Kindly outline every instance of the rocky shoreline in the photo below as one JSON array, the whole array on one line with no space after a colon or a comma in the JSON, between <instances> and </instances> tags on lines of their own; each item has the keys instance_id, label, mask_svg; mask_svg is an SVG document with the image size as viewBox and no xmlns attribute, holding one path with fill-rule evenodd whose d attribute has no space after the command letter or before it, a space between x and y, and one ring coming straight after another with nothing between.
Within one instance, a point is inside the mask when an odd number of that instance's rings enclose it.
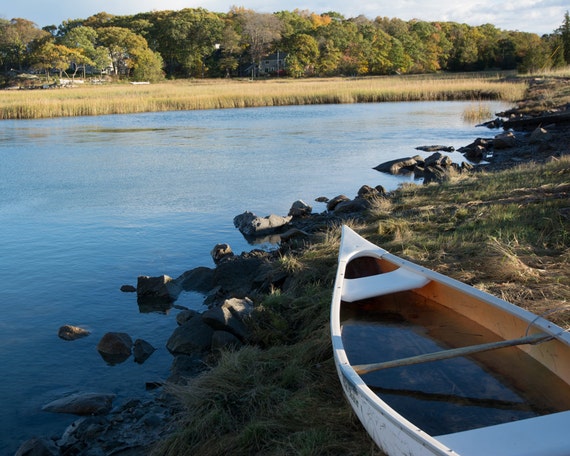
<instances>
[{"instance_id":1,"label":"rocky shoreline","mask_svg":"<svg viewBox=\"0 0 570 456\"><path fill-rule=\"evenodd\" d=\"M302 249L310 243L313 235L346 219L363 217L375 199L391 197L383 188L364 185L352 199L342 194L332 198L320 198L318 202L326 202L327 208L323 213L313 213L311 206L302 201L295 201L286 217L274 215L260 217L248 212L235 217L234 226L247 238L265 237L280 247L273 251L254 250L236 255L228 244L217 244L211 253L215 268L199 267L186 272L176 278L139 276L136 287L125 285L120 290L135 293L140 308L162 311L175 307L180 310L176 318L177 326L165 345L174 358L168 383L183 384L215 361L216 351L226 347L237 347L248 343L247 319L262 296L276 289L287 291L288 274L272 266L282 253ZM154 391L150 400L133 399L115 407L111 395L86 393L77 397L62 398L62 403L46 405L46 410L75 414L79 417L57 438L34 438L23 443L15 455L83 455L87 456L116 455L128 456L148 454L156 443L176 430L177 405L162 384L147 384L147 389ZM396 174L412 173L426 183L446 181L452 173L502 170L526 162L544 162L568 154L570 113L568 104L547 110L530 110L522 103L518 108L500 114L485 126L494 131L486 138L479 138L459 151L472 163L459 166L444 154L451 150L445 146L419 146L422 151L433 152L428 158L408 157L378 165L375 170ZM130 341L123 335L111 334L103 349L103 339L98 348L109 357L130 355L136 346L142 363L155 348L146 346L144 341ZM175 306L178 296L187 290L203 293L208 310L201 313ZM61 327L60 338L82 337L86 335L80 328Z\"/></svg>"}]
</instances>

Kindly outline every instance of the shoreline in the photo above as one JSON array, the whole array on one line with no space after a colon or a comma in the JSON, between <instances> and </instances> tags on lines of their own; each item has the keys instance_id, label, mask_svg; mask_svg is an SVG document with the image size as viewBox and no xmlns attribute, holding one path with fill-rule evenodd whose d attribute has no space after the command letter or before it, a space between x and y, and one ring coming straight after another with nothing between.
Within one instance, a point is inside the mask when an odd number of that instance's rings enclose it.
<instances>
[{"instance_id":1,"label":"shoreline","mask_svg":"<svg viewBox=\"0 0 570 456\"><path fill-rule=\"evenodd\" d=\"M151 451L154 444L174 431L174 415L177 408L161 392L157 392L156 400L148 403L140 403L136 404L131 400L104 418L80 418L63 433L62 438L67 438L69 443L73 437L79 441L78 436L83 435L84 438L101 439L101 431L110 432L107 436L111 438L127 433L139 435L139 441L130 446L123 449L115 448L113 454L125 455L146 453ZM529 161L543 162L560 153L567 146L568 132L565 126L546 130L554 136L541 144L531 144L529 133L521 133L520 141L516 142L512 148L502 150L500 159L483 166L483 170L498 171ZM299 218L299 223L295 228L310 234L312 224L320 229L325 225L339 220L327 214L313 214L314 219L309 221L304 218ZM149 429L155 429L159 434L151 435ZM139 418L133 421L129 417L133 414ZM116 429L112 429L111 424L116 425ZM494 153L494 158L499 157ZM341 219L347 215L341 215Z\"/></svg>"}]
</instances>

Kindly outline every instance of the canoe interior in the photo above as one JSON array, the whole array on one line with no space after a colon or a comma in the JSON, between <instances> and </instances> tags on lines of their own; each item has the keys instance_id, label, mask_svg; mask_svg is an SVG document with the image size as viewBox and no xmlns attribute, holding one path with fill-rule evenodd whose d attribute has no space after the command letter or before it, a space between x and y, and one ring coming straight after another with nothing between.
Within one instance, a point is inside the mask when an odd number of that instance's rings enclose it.
<instances>
[{"instance_id":1,"label":"canoe interior","mask_svg":"<svg viewBox=\"0 0 570 456\"><path fill-rule=\"evenodd\" d=\"M559 360L570 359L570 351L567 345L555 340L535 346L506 348L474 355L404 367L399 367L362 375L364 382L384 401L400 414L431 435L442 435L564 411L570 410L570 375ZM342 340L351 365L381 362L453 348L524 336L528 323L475 297L460 293L446 285L432 281L421 289L395 293L351 303L341 302ZM397 266L379 258L361 257L348 262L345 278L357 278L391 271Z\"/></svg>"}]
</instances>

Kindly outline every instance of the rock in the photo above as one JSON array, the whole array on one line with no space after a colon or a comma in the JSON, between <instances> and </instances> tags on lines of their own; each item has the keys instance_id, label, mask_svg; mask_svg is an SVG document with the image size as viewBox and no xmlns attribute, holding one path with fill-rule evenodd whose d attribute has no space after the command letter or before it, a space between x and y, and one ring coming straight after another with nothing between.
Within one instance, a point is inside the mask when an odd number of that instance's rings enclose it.
<instances>
[{"instance_id":1,"label":"rock","mask_svg":"<svg viewBox=\"0 0 570 456\"><path fill-rule=\"evenodd\" d=\"M242 340L246 337L246 326L238 319L233 317L229 309L221 307L215 307L203 313L202 318L205 323L210 326L213 330L230 332L235 336Z\"/></svg>"},{"instance_id":2,"label":"rock","mask_svg":"<svg viewBox=\"0 0 570 456\"><path fill-rule=\"evenodd\" d=\"M141 339L137 339L134 343L133 348L134 361L140 364L144 363L152 354L156 349L149 343Z\"/></svg>"},{"instance_id":3,"label":"rock","mask_svg":"<svg viewBox=\"0 0 570 456\"><path fill-rule=\"evenodd\" d=\"M431 155L424 160L424 167L436 166L447 167L452 165L453 161L449 156L442 154L438 152Z\"/></svg>"},{"instance_id":4,"label":"rock","mask_svg":"<svg viewBox=\"0 0 570 456\"><path fill-rule=\"evenodd\" d=\"M420 150L428 152L434 152L441 151L448 152L452 152L456 149L452 146L434 145L429 145L431 146L420 146L416 147L416 150Z\"/></svg>"},{"instance_id":5,"label":"rock","mask_svg":"<svg viewBox=\"0 0 570 456\"><path fill-rule=\"evenodd\" d=\"M281 229L291 221L292 217L290 216L284 217L272 214L265 217L259 217L248 211L233 218L234 225L244 236L254 236L272 233L274 233Z\"/></svg>"},{"instance_id":6,"label":"rock","mask_svg":"<svg viewBox=\"0 0 570 456\"><path fill-rule=\"evenodd\" d=\"M295 238L301 238L305 239L309 237L308 233L302 230L295 228L291 228L285 232L280 234L280 240L284 242L286 242L290 241Z\"/></svg>"},{"instance_id":7,"label":"rock","mask_svg":"<svg viewBox=\"0 0 570 456\"><path fill-rule=\"evenodd\" d=\"M235 298L227 299L224 303L222 307L229 309L232 315L239 319L243 321L245 319L251 316L254 310L254 304L252 300L246 297L242 299Z\"/></svg>"},{"instance_id":8,"label":"rock","mask_svg":"<svg viewBox=\"0 0 570 456\"><path fill-rule=\"evenodd\" d=\"M176 319L177 323L179 326L184 324L192 318L194 318L200 315L200 313L194 310L188 309L187 309L180 312L176 315Z\"/></svg>"},{"instance_id":9,"label":"rock","mask_svg":"<svg viewBox=\"0 0 570 456\"><path fill-rule=\"evenodd\" d=\"M185 272L173 281L169 283L169 288L173 290L176 286L185 291L193 291L201 293L208 293L214 286L213 280L214 274L214 270L206 267L198 267ZM231 259L234 255L226 257Z\"/></svg>"},{"instance_id":10,"label":"rock","mask_svg":"<svg viewBox=\"0 0 570 456\"><path fill-rule=\"evenodd\" d=\"M135 287L131 285L122 285L120 289L120 291L125 292L135 292L137 291L136 287Z\"/></svg>"},{"instance_id":11,"label":"rock","mask_svg":"<svg viewBox=\"0 0 570 456\"><path fill-rule=\"evenodd\" d=\"M405 172L412 172L414 168L419 162L423 162L423 159L419 156L415 156L413 157L409 157L388 161L381 164L373 168L378 171L388 173L395 175Z\"/></svg>"},{"instance_id":12,"label":"rock","mask_svg":"<svg viewBox=\"0 0 570 456\"><path fill-rule=\"evenodd\" d=\"M230 259L219 264L214 271L214 287L219 287L218 294L227 298L230 294L235 297L242 298L249 294L255 288L259 287L266 279L266 275L269 270L269 259L270 253L262 251L256 250Z\"/></svg>"},{"instance_id":13,"label":"rock","mask_svg":"<svg viewBox=\"0 0 570 456\"><path fill-rule=\"evenodd\" d=\"M225 243L221 244L217 244L211 251L211 256L215 264L218 264L225 259L234 255L233 251L229 245Z\"/></svg>"},{"instance_id":14,"label":"rock","mask_svg":"<svg viewBox=\"0 0 570 456\"><path fill-rule=\"evenodd\" d=\"M495 150L506 149L511 148L516 146L516 138L513 132L508 132L496 135L493 141L493 146Z\"/></svg>"},{"instance_id":15,"label":"rock","mask_svg":"<svg viewBox=\"0 0 570 456\"><path fill-rule=\"evenodd\" d=\"M226 331L214 331L212 338L212 350L229 349L237 349L243 345L242 341L238 338L232 334Z\"/></svg>"},{"instance_id":16,"label":"rock","mask_svg":"<svg viewBox=\"0 0 570 456\"><path fill-rule=\"evenodd\" d=\"M386 193L385 189L380 185L374 188L371 187L367 185L363 185L359 190L357 194L359 198L361 198L372 199L377 197L384 196Z\"/></svg>"},{"instance_id":17,"label":"rock","mask_svg":"<svg viewBox=\"0 0 570 456\"><path fill-rule=\"evenodd\" d=\"M316 202L322 203L326 203L330 200L328 198L324 196L320 196L315 199Z\"/></svg>"},{"instance_id":18,"label":"rock","mask_svg":"<svg viewBox=\"0 0 570 456\"><path fill-rule=\"evenodd\" d=\"M484 146L478 145L471 148L466 148L463 154L466 159L476 163L481 161L485 159L487 155L487 150Z\"/></svg>"},{"instance_id":19,"label":"rock","mask_svg":"<svg viewBox=\"0 0 570 456\"><path fill-rule=\"evenodd\" d=\"M336 214L343 213L347 213L360 212L370 208L370 203L367 199L363 198L356 198L353 200L344 201L335 206L334 213Z\"/></svg>"},{"instance_id":20,"label":"rock","mask_svg":"<svg viewBox=\"0 0 570 456\"><path fill-rule=\"evenodd\" d=\"M450 169L437 165L433 165L435 166L426 167L423 174L424 180L424 184L428 184L434 182L440 183L445 181L449 179Z\"/></svg>"},{"instance_id":21,"label":"rock","mask_svg":"<svg viewBox=\"0 0 570 456\"><path fill-rule=\"evenodd\" d=\"M229 332L242 341L247 338L247 328L243 321L253 313L253 302L248 298L240 299L232 298L224 301L223 305L208 310L202 314L202 320L215 330L224 331Z\"/></svg>"},{"instance_id":22,"label":"rock","mask_svg":"<svg viewBox=\"0 0 570 456\"><path fill-rule=\"evenodd\" d=\"M312 207L307 204L303 201L302 200L298 200L293 203L293 204L289 211L288 215L294 217L304 217L309 216L312 212Z\"/></svg>"},{"instance_id":23,"label":"rock","mask_svg":"<svg viewBox=\"0 0 570 456\"><path fill-rule=\"evenodd\" d=\"M33 438L24 442L18 449L15 454L15 456L56 456L60 454L59 450L53 441L43 438Z\"/></svg>"},{"instance_id":24,"label":"rock","mask_svg":"<svg viewBox=\"0 0 570 456\"><path fill-rule=\"evenodd\" d=\"M138 296L149 296L165 298L170 298L170 293L167 284L173 279L166 275L162 275L157 277L143 276L139 276L138 278L136 291Z\"/></svg>"},{"instance_id":25,"label":"rock","mask_svg":"<svg viewBox=\"0 0 570 456\"><path fill-rule=\"evenodd\" d=\"M164 438L172 429L171 425L176 404L158 399L148 401L130 400L106 416L83 417L75 421L67 428L57 443L61 450L57 454L65 455L100 456L110 455L133 456L146 455L151 453L153 445Z\"/></svg>"},{"instance_id":26,"label":"rock","mask_svg":"<svg viewBox=\"0 0 570 456\"><path fill-rule=\"evenodd\" d=\"M530 144L538 144L545 143L552 140L553 136L552 133L548 132L545 128L537 127L531 134L529 140Z\"/></svg>"},{"instance_id":27,"label":"rock","mask_svg":"<svg viewBox=\"0 0 570 456\"><path fill-rule=\"evenodd\" d=\"M115 332L109 332L102 337L97 346L97 349L105 361L111 364L117 364L123 362L130 356L133 343L131 338L127 333Z\"/></svg>"},{"instance_id":28,"label":"rock","mask_svg":"<svg viewBox=\"0 0 570 456\"><path fill-rule=\"evenodd\" d=\"M91 332L82 328L70 325L65 325L60 327L58 332L58 336L62 339L70 341L73 340L88 336Z\"/></svg>"},{"instance_id":29,"label":"rock","mask_svg":"<svg viewBox=\"0 0 570 456\"><path fill-rule=\"evenodd\" d=\"M50 412L72 414L83 416L94 415L102 415L106 414L111 410L113 401L115 394L89 393L78 393L53 401L43 407L42 410Z\"/></svg>"},{"instance_id":30,"label":"rock","mask_svg":"<svg viewBox=\"0 0 570 456\"><path fill-rule=\"evenodd\" d=\"M193 318L184 324L176 328L167 342L166 346L170 353L174 355L193 355L205 353L210 350L213 331L211 327L204 322L201 318Z\"/></svg>"},{"instance_id":31,"label":"rock","mask_svg":"<svg viewBox=\"0 0 570 456\"><path fill-rule=\"evenodd\" d=\"M349 200L351 199L344 195L339 195L328 201L327 206L327 210L331 212L334 211L335 207L342 202L347 201L351 201Z\"/></svg>"}]
</instances>

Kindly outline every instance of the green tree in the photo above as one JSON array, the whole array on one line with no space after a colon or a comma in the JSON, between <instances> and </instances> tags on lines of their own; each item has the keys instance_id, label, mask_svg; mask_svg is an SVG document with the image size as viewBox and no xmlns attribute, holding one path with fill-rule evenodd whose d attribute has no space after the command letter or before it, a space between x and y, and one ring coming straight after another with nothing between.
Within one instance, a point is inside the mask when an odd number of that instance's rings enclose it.
<instances>
[{"instance_id":1,"label":"green tree","mask_svg":"<svg viewBox=\"0 0 570 456\"><path fill-rule=\"evenodd\" d=\"M98 36L97 31L91 27L79 26L72 29L62 37L58 38L58 43L66 46L71 49L75 50L75 59L72 65L74 67L75 71L72 77L74 78L79 69L83 69L83 76L85 77L86 65L95 66L95 60L98 55L96 51L96 44Z\"/></svg>"},{"instance_id":2,"label":"green tree","mask_svg":"<svg viewBox=\"0 0 570 456\"><path fill-rule=\"evenodd\" d=\"M287 70L290 75L294 77L310 76L315 74L317 61L319 53L318 45L315 39L311 36L305 33L301 33L296 35L290 40L286 50L288 54L287 59Z\"/></svg>"},{"instance_id":3,"label":"green tree","mask_svg":"<svg viewBox=\"0 0 570 456\"><path fill-rule=\"evenodd\" d=\"M158 26L158 42L157 49L163 56L167 64L168 71L172 73L179 72L185 76L194 76L203 77L207 71L205 64L205 59L216 51L216 45L221 43L224 22L219 16L199 7L198 9L184 9L180 11L170 12L164 17L162 17Z\"/></svg>"},{"instance_id":4,"label":"green tree","mask_svg":"<svg viewBox=\"0 0 570 456\"><path fill-rule=\"evenodd\" d=\"M132 80L137 81L141 81L158 82L164 79L164 73L162 69L163 65L163 61L160 54L154 52L148 48L133 50Z\"/></svg>"},{"instance_id":5,"label":"green tree","mask_svg":"<svg viewBox=\"0 0 570 456\"><path fill-rule=\"evenodd\" d=\"M29 59L30 54L29 51L32 47L33 43L46 39L51 39L51 35L47 32L38 28L34 23L28 20L19 18L16 18L9 21L0 21L0 59L5 71L13 68L22 71L27 65L31 63Z\"/></svg>"},{"instance_id":6,"label":"green tree","mask_svg":"<svg viewBox=\"0 0 570 456\"><path fill-rule=\"evenodd\" d=\"M564 21L557 31L561 37L562 47L563 51L562 52L566 64L570 64L570 14L567 10L564 17Z\"/></svg>"},{"instance_id":7,"label":"green tree","mask_svg":"<svg viewBox=\"0 0 570 456\"><path fill-rule=\"evenodd\" d=\"M519 58L518 71L522 73L532 73L546 69L549 69L552 65L549 53L548 43L540 38L538 35L529 33L523 33L518 41L519 45L517 51Z\"/></svg>"},{"instance_id":8,"label":"green tree","mask_svg":"<svg viewBox=\"0 0 570 456\"><path fill-rule=\"evenodd\" d=\"M103 27L96 30L98 34L98 42L105 47L112 63L113 73L116 76L124 75L128 77L135 68L137 71L137 79L142 74L147 74L158 75L161 71L162 59L157 56L152 59L150 55L153 51L150 50L145 39L127 29L118 27Z\"/></svg>"}]
</instances>

